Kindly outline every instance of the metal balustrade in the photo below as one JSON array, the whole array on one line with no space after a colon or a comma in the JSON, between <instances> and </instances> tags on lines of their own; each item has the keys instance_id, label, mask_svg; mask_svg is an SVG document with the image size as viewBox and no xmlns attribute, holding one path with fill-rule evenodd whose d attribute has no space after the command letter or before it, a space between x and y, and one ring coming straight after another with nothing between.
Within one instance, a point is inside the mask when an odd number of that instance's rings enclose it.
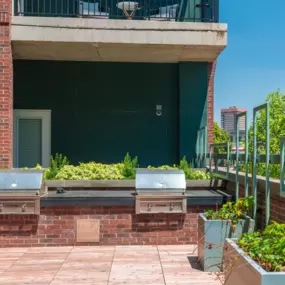
<instances>
[{"instance_id":1,"label":"metal balustrade","mask_svg":"<svg viewBox=\"0 0 285 285\"><path fill-rule=\"evenodd\" d=\"M219 16L219 0L135 0L131 1L111 0L25 0L15 0L14 13L17 16L57 17L73 17L96 18L121 19L134 20L151 20L197 22L218 22Z\"/></svg>"},{"instance_id":2,"label":"metal balustrade","mask_svg":"<svg viewBox=\"0 0 285 285\"><path fill-rule=\"evenodd\" d=\"M258 163L264 163L266 172L265 177L266 181L265 194L266 199L265 204L265 224L268 225L270 221L270 197L271 193L270 188L270 165L280 165L280 196L285 196L285 145L285 137L280 137L280 153L272 154L270 152L270 122L269 103L266 103L253 108L253 148L250 154L249 152L248 121L247 117L248 113L244 112L237 115L236 126L236 152L232 153L229 146L231 142L226 142L218 144L211 144L209 147L209 152L205 153L202 149L205 149L205 142L208 138L205 138L202 144L200 139L202 130L207 137L207 127L198 130L197 143L202 145L196 147L197 151L196 160L196 166L199 168L203 166L201 162L206 161L206 164L210 172L215 173L219 172L218 166L220 161L226 161L226 173L222 178L227 180L229 177L230 165L231 161L235 163L236 185L236 199L239 199L239 182L240 166L243 165L245 169L245 196L248 197L249 193L249 165L252 164L252 191L255 202L253 210L253 218L256 218L257 214L257 201L258 197L257 192L257 167ZM260 154L258 153L257 142L257 115L264 110L265 117L265 133L264 152L266 153ZM245 115L246 132L245 145L245 153L239 153L239 138L240 134L239 125L239 119ZM219 153L215 152L215 148L221 148L225 149L224 153ZM213 159L214 161L214 171L213 168Z\"/></svg>"}]
</instances>

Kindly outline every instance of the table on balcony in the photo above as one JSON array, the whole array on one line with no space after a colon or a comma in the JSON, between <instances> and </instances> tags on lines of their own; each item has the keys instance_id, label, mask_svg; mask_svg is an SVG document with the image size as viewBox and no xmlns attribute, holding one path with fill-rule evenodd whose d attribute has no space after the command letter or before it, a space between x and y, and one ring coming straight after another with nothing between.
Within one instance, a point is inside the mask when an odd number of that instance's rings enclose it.
<instances>
[{"instance_id":1,"label":"table on balcony","mask_svg":"<svg viewBox=\"0 0 285 285\"><path fill-rule=\"evenodd\" d=\"M123 2L118 2L117 7L119 9L123 10L124 15L126 16L128 20L131 20L135 14L137 10L141 9L143 6L137 2L129 1L121 1ZM131 12L130 14L128 13Z\"/></svg>"}]
</instances>

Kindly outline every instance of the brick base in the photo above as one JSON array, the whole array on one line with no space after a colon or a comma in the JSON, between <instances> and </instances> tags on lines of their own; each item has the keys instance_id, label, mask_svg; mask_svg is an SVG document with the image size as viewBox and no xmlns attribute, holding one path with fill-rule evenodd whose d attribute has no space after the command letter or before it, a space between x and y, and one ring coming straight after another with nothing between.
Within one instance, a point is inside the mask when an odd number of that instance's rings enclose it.
<instances>
[{"instance_id":1,"label":"brick base","mask_svg":"<svg viewBox=\"0 0 285 285\"><path fill-rule=\"evenodd\" d=\"M11 19L11 8L12 0L2 0L0 4L0 72L0 168L8 168L12 167L12 141L13 119L13 85L12 80L13 76L12 57L12 52L10 35Z\"/></svg>"},{"instance_id":2,"label":"brick base","mask_svg":"<svg viewBox=\"0 0 285 285\"><path fill-rule=\"evenodd\" d=\"M0 215L0 247L60 246L76 245L76 221L79 219L100 219L100 242L92 244L90 243L80 243L80 245L145 245L168 244L196 244L198 236L198 212L204 212L207 207L200 206L188 207L188 214L149 214L135 215L133 207L88 207L41 207L41 216L27 215Z\"/></svg>"}]
</instances>

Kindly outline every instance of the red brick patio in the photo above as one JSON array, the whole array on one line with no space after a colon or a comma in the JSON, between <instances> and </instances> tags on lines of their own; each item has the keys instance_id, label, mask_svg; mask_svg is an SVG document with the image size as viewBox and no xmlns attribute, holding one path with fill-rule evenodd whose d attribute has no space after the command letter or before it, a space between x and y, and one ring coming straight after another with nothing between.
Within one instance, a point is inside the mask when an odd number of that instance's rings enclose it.
<instances>
[{"instance_id":1,"label":"red brick patio","mask_svg":"<svg viewBox=\"0 0 285 285\"><path fill-rule=\"evenodd\" d=\"M214 274L205 273L200 270L196 262L196 254L192 252L196 247L189 245L164 245L160 246L116 246L62 247L20 248L4 248L0 249L0 284L7 284L11 285L15 284L44 285L48 284L55 285L71 284L96 285L133 285L137 284L158 285L182 284L195 285L217 285L221 284Z\"/></svg>"}]
</instances>

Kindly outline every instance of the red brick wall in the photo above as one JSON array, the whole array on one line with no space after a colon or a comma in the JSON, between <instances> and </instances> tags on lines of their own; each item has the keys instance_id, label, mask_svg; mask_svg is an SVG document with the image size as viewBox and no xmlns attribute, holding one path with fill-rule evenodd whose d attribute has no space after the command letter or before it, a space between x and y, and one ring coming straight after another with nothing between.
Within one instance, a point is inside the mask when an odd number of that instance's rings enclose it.
<instances>
[{"instance_id":1,"label":"red brick wall","mask_svg":"<svg viewBox=\"0 0 285 285\"><path fill-rule=\"evenodd\" d=\"M270 219L271 221L275 221L281 223L285 223L285 197L281 197L280 195L271 195L270 202ZM257 191L257 227L259 228L263 228L265 224L266 209L265 198L265 192L259 189ZM235 183L230 181L227 184L227 193L231 193L231 194L235 195ZM245 193L243 185L240 185L239 189L239 195L240 197L244 197L244 193ZM252 195L252 190L250 186L249 189L249 195Z\"/></svg>"},{"instance_id":2,"label":"red brick wall","mask_svg":"<svg viewBox=\"0 0 285 285\"><path fill-rule=\"evenodd\" d=\"M10 35L11 9L12 0L0 0L0 168L12 167L12 133L13 125L12 127L13 118L12 77L12 55Z\"/></svg>"},{"instance_id":3,"label":"red brick wall","mask_svg":"<svg viewBox=\"0 0 285 285\"><path fill-rule=\"evenodd\" d=\"M216 62L211 62L209 63L208 64L208 123L208 144L210 144L214 142L213 132L214 114L214 79L216 68Z\"/></svg>"},{"instance_id":4,"label":"red brick wall","mask_svg":"<svg viewBox=\"0 0 285 285\"><path fill-rule=\"evenodd\" d=\"M149 214L135 215L134 211L134 207L88 207L41 207L41 216L27 215L0 215L0 247L45 246L55 246L76 245L76 223L77 219L100 219L100 242L93 245L132 245L155 244L196 244L198 236L198 213L209 207L197 206L188 208L188 214L159 214L153 215ZM90 245L85 243L81 245Z\"/></svg>"}]
</instances>

